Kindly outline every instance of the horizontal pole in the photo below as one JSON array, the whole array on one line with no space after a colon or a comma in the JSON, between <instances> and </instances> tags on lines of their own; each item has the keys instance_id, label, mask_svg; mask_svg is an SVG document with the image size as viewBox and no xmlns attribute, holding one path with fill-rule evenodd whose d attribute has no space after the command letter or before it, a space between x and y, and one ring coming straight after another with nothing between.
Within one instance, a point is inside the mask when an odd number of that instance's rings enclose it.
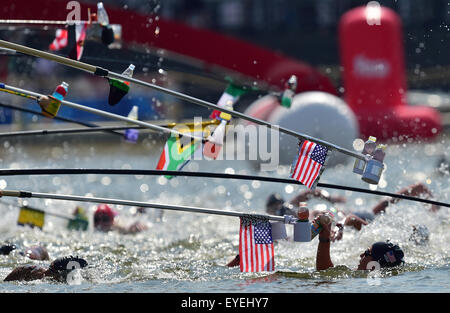
<instances>
[{"instance_id":1,"label":"horizontal pole","mask_svg":"<svg viewBox=\"0 0 450 313\"><path fill-rule=\"evenodd\" d=\"M301 139L312 141L319 144L356 158L363 160L365 160L364 155L346 149L331 143L303 134L294 131L289 129L277 126L265 121L251 117L245 114L218 106L214 104L176 91L153 84L134 78L115 73L103 68L84 63L46 52L24 46L6 41L0 39L0 46L18 51L27 54L43 58L60 63L64 65L72 67L89 72L96 75L103 77L119 79L127 81L165 93L186 101L212 109L227 113L231 115L257 124L266 126Z\"/></svg>"},{"instance_id":2,"label":"horizontal pole","mask_svg":"<svg viewBox=\"0 0 450 313\"><path fill-rule=\"evenodd\" d=\"M76 109L84 111L97 115L138 125L151 129L159 131L176 135L184 136L184 137L203 142L208 140L202 138L186 134L184 134L173 129L166 128L144 122L119 115L96 109L64 100L61 100L61 103L66 106ZM0 89L4 89L16 92L17 93L21 93L28 96L36 97L37 98L42 97L45 95L15 87L4 84L0 84L1 88Z\"/></svg>"},{"instance_id":3,"label":"horizontal pole","mask_svg":"<svg viewBox=\"0 0 450 313\"><path fill-rule=\"evenodd\" d=\"M60 200L77 201L83 202L100 203L120 205L130 206L145 207L168 210L208 214L239 217L246 217L251 216L265 218L269 220L285 222L285 218L280 216L253 214L233 211L201 208L186 206L165 205L161 204L119 199L103 198L55 194L13 190L0 190L0 197L36 198Z\"/></svg>"},{"instance_id":4,"label":"horizontal pole","mask_svg":"<svg viewBox=\"0 0 450 313\"><path fill-rule=\"evenodd\" d=\"M196 177L213 178L262 181L268 182L289 184L304 185L296 180L288 178L266 177L253 175L231 174L221 173L199 172L173 171L156 170L122 169L95 169L79 168L77 169L0 169L0 176L18 176L23 175L27 176L36 175L81 175L90 174L125 175L161 176L164 175L173 176ZM442 202L393 193L365 189L354 187L323 183L318 183L318 187L333 189L343 190L389 197L442 206L450 207L450 204Z\"/></svg>"},{"instance_id":5,"label":"horizontal pole","mask_svg":"<svg viewBox=\"0 0 450 313\"><path fill-rule=\"evenodd\" d=\"M95 124L74 120L72 119L59 116L56 116L52 118L45 115L38 111L33 110L16 106L15 105L0 103L0 107L3 107L8 108L12 110L17 110L19 111L37 115L41 116L48 119L52 119L66 122L70 123L77 124L92 128L97 128L101 126ZM105 130L106 132L117 135L123 136L125 134L118 132ZM0 91L2 91L1 87Z\"/></svg>"},{"instance_id":6,"label":"horizontal pole","mask_svg":"<svg viewBox=\"0 0 450 313\"><path fill-rule=\"evenodd\" d=\"M0 138L9 137L27 136L38 135L63 134L71 134L97 132L105 132L117 134L121 134L112 132L117 130L136 129L149 129L142 126L93 126L89 128L77 128L55 129L34 130L24 131L20 131L8 132L0 133ZM160 124L157 126L166 127L173 127L177 125L177 123L170 123L168 124ZM202 124L214 125L218 123L207 123L203 122ZM179 123L187 126L194 123Z\"/></svg>"}]
</instances>

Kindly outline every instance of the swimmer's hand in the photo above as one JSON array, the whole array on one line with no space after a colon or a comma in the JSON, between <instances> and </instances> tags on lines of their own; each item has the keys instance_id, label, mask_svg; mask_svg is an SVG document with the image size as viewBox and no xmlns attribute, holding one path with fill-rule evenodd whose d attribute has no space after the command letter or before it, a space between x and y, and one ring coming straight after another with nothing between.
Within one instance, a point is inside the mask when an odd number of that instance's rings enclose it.
<instances>
[{"instance_id":1,"label":"swimmer's hand","mask_svg":"<svg viewBox=\"0 0 450 313\"><path fill-rule=\"evenodd\" d=\"M336 226L338 229L337 231L333 230L331 233L331 240L332 242L342 240L343 236L343 229L344 229L342 224L341 223L337 223Z\"/></svg>"},{"instance_id":2,"label":"swimmer's hand","mask_svg":"<svg viewBox=\"0 0 450 313\"><path fill-rule=\"evenodd\" d=\"M368 223L362 219L357 216L353 214L349 214L346 218L344 224L346 226L351 226L358 230L358 231L361 230L362 226L363 225L367 225Z\"/></svg>"},{"instance_id":3,"label":"swimmer's hand","mask_svg":"<svg viewBox=\"0 0 450 313\"><path fill-rule=\"evenodd\" d=\"M132 234L144 231L148 229L148 227L141 223L137 222L129 226L128 231L128 233Z\"/></svg>"}]
</instances>

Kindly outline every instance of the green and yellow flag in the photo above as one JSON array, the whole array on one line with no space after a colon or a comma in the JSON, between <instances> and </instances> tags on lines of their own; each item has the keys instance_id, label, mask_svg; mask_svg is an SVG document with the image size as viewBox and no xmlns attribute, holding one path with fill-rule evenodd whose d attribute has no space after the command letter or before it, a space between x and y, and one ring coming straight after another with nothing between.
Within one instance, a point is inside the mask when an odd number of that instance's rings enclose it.
<instances>
[{"instance_id":1,"label":"green and yellow flag","mask_svg":"<svg viewBox=\"0 0 450 313\"><path fill-rule=\"evenodd\" d=\"M45 219L45 212L37 209L26 207L28 206L22 206L20 209L19 215L18 219L17 224L22 226L27 225L31 226L32 227L37 227L41 229L43 228Z\"/></svg>"},{"instance_id":2,"label":"green and yellow flag","mask_svg":"<svg viewBox=\"0 0 450 313\"><path fill-rule=\"evenodd\" d=\"M165 145L156 168L158 170L180 171L190 160L191 157L200 146L202 146L202 142L193 140L194 139L180 135L171 134ZM203 138L208 136L210 132L208 126L217 125L220 121L214 120L200 123L190 123L169 125L169 127L177 127L177 131L181 133L186 133L192 136L201 137ZM173 176L166 175L165 177L169 179Z\"/></svg>"}]
</instances>

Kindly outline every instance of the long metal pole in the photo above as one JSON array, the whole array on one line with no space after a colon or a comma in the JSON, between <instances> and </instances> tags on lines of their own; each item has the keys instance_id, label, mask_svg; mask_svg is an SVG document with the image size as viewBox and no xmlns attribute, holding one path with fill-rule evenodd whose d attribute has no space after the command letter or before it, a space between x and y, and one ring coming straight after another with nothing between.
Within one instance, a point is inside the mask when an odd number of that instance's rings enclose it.
<instances>
[{"instance_id":1,"label":"long metal pole","mask_svg":"<svg viewBox=\"0 0 450 313\"><path fill-rule=\"evenodd\" d=\"M127 81L143 86L148 87L173 96L186 101L204 106L208 108L218 110L254 123L274 128L284 133L303 139L313 141L317 143L340 152L359 159L365 160L361 154L349 150L328 142L278 126L273 125L265 121L254 118L239 112L220 107L214 104L185 94L156 85L140 80L112 72L106 69L70 59L57 55L24 46L6 41L0 40L0 46L38 57L44 58L50 60L72 67L86 71L102 77L121 79Z\"/></svg>"},{"instance_id":2,"label":"long metal pole","mask_svg":"<svg viewBox=\"0 0 450 313\"><path fill-rule=\"evenodd\" d=\"M130 118L119 115L96 109L85 106L64 100L61 100L61 103L67 106L80 110L112 119L119 120L130 123L142 126L147 128L177 135L185 136L185 137L204 142L205 139L187 134L184 134L175 130L162 127L137 120L130 119ZM14 94L31 98L35 99L45 95L23 89L3 84L0 84L0 91L7 90L14 92Z\"/></svg>"},{"instance_id":3,"label":"long metal pole","mask_svg":"<svg viewBox=\"0 0 450 313\"><path fill-rule=\"evenodd\" d=\"M168 210L189 212L229 216L240 217L252 216L266 218L269 220L285 222L285 218L280 216L267 215L251 214L233 211L201 208L186 206L182 206L168 205L153 203L116 199L79 196L32 192L13 190L0 190L0 197L6 196L7 197L32 198L63 200L111 204L131 206L146 207Z\"/></svg>"}]
</instances>

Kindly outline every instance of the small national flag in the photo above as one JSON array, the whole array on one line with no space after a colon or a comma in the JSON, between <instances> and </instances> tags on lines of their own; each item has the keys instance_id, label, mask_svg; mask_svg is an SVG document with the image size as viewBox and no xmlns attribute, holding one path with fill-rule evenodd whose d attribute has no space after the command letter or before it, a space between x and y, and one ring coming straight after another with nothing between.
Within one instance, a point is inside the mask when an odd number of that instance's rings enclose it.
<instances>
[{"instance_id":1,"label":"small national flag","mask_svg":"<svg viewBox=\"0 0 450 313\"><path fill-rule=\"evenodd\" d=\"M292 165L291 170L291 177L299 181L309 188L314 189L317 183L324 168L324 164L327 156L328 150L327 148L321 145L305 140L299 142L299 155Z\"/></svg>"},{"instance_id":2,"label":"small national flag","mask_svg":"<svg viewBox=\"0 0 450 313\"><path fill-rule=\"evenodd\" d=\"M32 227L37 227L41 229L43 228L44 224L45 216L45 212L40 210L23 206L20 210L18 219L17 224L22 226L27 225L31 226Z\"/></svg>"},{"instance_id":3,"label":"small national flag","mask_svg":"<svg viewBox=\"0 0 450 313\"><path fill-rule=\"evenodd\" d=\"M74 27L75 33L75 42L70 52L69 53L69 58L76 60L80 60L82 56L84 47L84 45L86 38L86 32L88 27L88 23L78 23L80 24L73 25L69 25L69 31L71 31L71 27ZM67 37L71 37L70 35Z\"/></svg>"},{"instance_id":4,"label":"small national flag","mask_svg":"<svg viewBox=\"0 0 450 313\"><path fill-rule=\"evenodd\" d=\"M180 171L190 160L193 155L198 157L196 151L203 146L202 142L193 139L185 136L171 134L165 145L156 168L158 170ZM184 130L178 129L179 133L188 132L191 136L202 137L209 131L206 126L217 123L215 122L204 122L201 124L186 124L187 129ZM173 176L164 176L169 179Z\"/></svg>"},{"instance_id":5,"label":"small national flag","mask_svg":"<svg viewBox=\"0 0 450 313\"><path fill-rule=\"evenodd\" d=\"M216 128L213 132L212 135L207 138L208 140L204 145L203 151L203 155L207 158L214 159L216 159L220 152L223 145L223 141L225 134L227 121L225 120L221 120L221 123ZM222 113L220 116L224 115Z\"/></svg>"},{"instance_id":6,"label":"small national flag","mask_svg":"<svg viewBox=\"0 0 450 313\"><path fill-rule=\"evenodd\" d=\"M250 272L271 271L275 271L274 248L272 237L272 231L270 222L268 220L254 217L240 217L240 237L239 242L240 264L240 268L241 272Z\"/></svg>"},{"instance_id":7,"label":"small national flag","mask_svg":"<svg viewBox=\"0 0 450 313\"><path fill-rule=\"evenodd\" d=\"M50 44L49 49L52 51L57 51L66 47L68 42L68 31L65 29L57 29L56 32L56 36L52 43Z\"/></svg>"},{"instance_id":8,"label":"small national flag","mask_svg":"<svg viewBox=\"0 0 450 313\"><path fill-rule=\"evenodd\" d=\"M240 96L246 93L248 91L243 88L232 83L229 83L229 84L218 101L217 106L222 107L226 107L233 108L233 105L239 100ZM213 119L218 119L221 112L222 111L215 110L211 113L210 118Z\"/></svg>"}]
</instances>

